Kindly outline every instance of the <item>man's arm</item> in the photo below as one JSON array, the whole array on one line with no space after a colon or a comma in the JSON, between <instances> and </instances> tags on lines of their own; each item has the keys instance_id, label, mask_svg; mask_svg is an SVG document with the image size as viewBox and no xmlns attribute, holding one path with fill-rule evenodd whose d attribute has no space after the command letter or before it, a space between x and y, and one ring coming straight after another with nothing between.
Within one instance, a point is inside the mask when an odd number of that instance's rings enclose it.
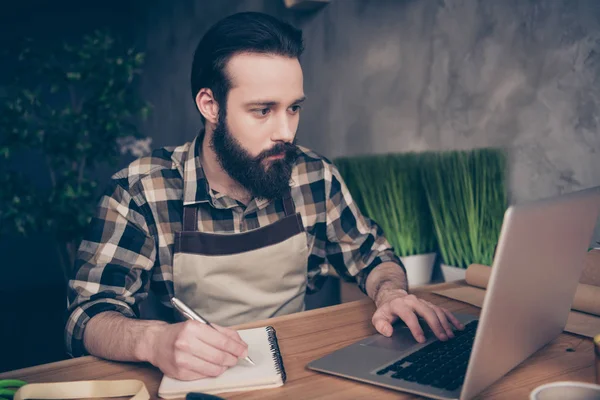
<instances>
[{"instance_id":1,"label":"man's arm","mask_svg":"<svg viewBox=\"0 0 600 400\"><path fill-rule=\"evenodd\" d=\"M65 331L65 340L68 353L75 357L90 353L84 344L84 335L90 322L98 315L107 312L119 313L125 317L135 318L139 304L147 297L146 290L156 258L156 243L150 232L152 221L148 221L141 211L141 206L134 201L125 182L113 179L105 195L101 198L95 215L79 248L73 275L68 284L69 307ZM98 341L113 341L113 334L108 330L106 335L98 336ZM107 347L100 343L95 346Z\"/></svg>"},{"instance_id":2,"label":"man's arm","mask_svg":"<svg viewBox=\"0 0 600 400\"><path fill-rule=\"evenodd\" d=\"M386 293L394 292L408 294L408 286L406 274L397 264L391 262L387 262L381 264L372 270L369 274L366 281L366 290L367 294L376 304L380 304Z\"/></svg>"},{"instance_id":3,"label":"man's arm","mask_svg":"<svg viewBox=\"0 0 600 400\"><path fill-rule=\"evenodd\" d=\"M331 174L329 196L327 200L327 251L328 259L342 277L355 276L358 282L359 288L373 299L377 308L372 320L374 326L382 335L391 336L393 329L392 324L399 318L405 322L417 340L421 342L425 340L417 315L423 317L441 341L453 336L449 321L458 328L462 330L462 325L449 311L422 300L408 293L408 284L404 267L385 238L382 230L375 222L363 216L354 203L348 190L335 166L331 165Z\"/></svg>"},{"instance_id":4,"label":"man's arm","mask_svg":"<svg viewBox=\"0 0 600 400\"><path fill-rule=\"evenodd\" d=\"M84 334L84 346L90 354L103 358L116 361L151 362L152 356L151 351L156 341L157 333L161 331L167 323L160 321L151 321L128 318L117 312L107 311L94 316L87 324Z\"/></svg>"},{"instance_id":5,"label":"man's arm","mask_svg":"<svg viewBox=\"0 0 600 400\"><path fill-rule=\"evenodd\" d=\"M356 279L358 286L363 292L367 294L366 279L372 270L381 265L390 263L404 271L400 260L394 253L391 246L384 236L380 226L362 214L356 205L339 172L334 165L325 163L325 190L327 194L326 205L326 230L327 236L326 253L329 264L334 267L340 277L347 280Z\"/></svg>"},{"instance_id":6,"label":"man's arm","mask_svg":"<svg viewBox=\"0 0 600 400\"><path fill-rule=\"evenodd\" d=\"M102 358L119 361L148 362L156 366L166 375L182 380L190 380L218 376L230 367L237 364L239 358L247 357L247 346L236 331L218 326L218 331L194 320L171 325L161 321L139 320L128 318L117 312L108 311L94 316L88 323L84 335L85 346L89 353Z\"/></svg>"}]
</instances>

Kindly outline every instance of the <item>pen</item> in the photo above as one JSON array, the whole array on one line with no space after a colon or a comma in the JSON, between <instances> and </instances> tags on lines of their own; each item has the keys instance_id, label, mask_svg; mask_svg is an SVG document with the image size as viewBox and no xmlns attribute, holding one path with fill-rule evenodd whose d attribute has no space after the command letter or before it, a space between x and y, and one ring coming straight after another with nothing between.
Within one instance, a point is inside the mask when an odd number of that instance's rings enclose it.
<instances>
[{"instance_id":1,"label":"pen","mask_svg":"<svg viewBox=\"0 0 600 400\"><path fill-rule=\"evenodd\" d=\"M171 297L171 304L184 316L188 319L200 322L207 325L212 328L216 330L216 328L207 320L202 317L190 308L184 303L180 300L175 297ZM252 365L256 365L248 355L244 359Z\"/></svg>"}]
</instances>

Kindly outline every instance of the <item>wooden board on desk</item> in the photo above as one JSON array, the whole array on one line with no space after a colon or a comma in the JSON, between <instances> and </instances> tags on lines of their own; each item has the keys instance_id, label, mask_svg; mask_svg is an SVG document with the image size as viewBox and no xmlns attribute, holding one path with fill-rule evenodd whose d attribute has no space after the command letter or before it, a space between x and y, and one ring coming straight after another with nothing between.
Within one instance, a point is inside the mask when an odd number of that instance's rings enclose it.
<instances>
[{"instance_id":1,"label":"wooden board on desk","mask_svg":"<svg viewBox=\"0 0 600 400\"><path fill-rule=\"evenodd\" d=\"M598 286L600 286L600 250L595 249L587 252L584 262L584 266L581 278L580 279L580 283Z\"/></svg>"},{"instance_id":2,"label":"wooden board on desk","mask_svg":"<svg viewBox=\"0 0 600 400\"><path fill-rule=\"evenodd\" d=\"M369 299L358 301L238 326L237 328L249 328L269 324L275 327L288 378L287 383L281 388L239 393L220 394L223 398L245 400L292 399L415 399L419 397L315 372L307 369L306 364L331 352L375 333L371 320L374 307ZM542 384L558 380L594 381L593 345L591 340L568 334L563 334L484 392L482 398L511 399L526 398L533 389ZM157 369L148 365L108 362L92 357L79 358L0 374L0 379L19 378L29 382L48 382L97 379L139 379L145 382L152 396L156 397L161 375ZM433 294L428 291L454 287L459 284L452 283L414 290L416 295L456 312L479 314L479 309L470 305ZM575 350L567 352L567 348Z\"/></svg>"}]
</instances>

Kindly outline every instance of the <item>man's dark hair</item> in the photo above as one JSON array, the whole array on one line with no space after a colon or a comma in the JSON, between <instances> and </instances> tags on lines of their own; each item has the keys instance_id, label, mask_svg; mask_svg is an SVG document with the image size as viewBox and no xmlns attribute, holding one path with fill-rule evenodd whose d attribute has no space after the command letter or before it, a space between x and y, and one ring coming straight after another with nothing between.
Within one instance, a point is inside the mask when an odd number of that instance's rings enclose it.
<instances>
[{"instance_id":1,"label":"man's dark hair","mask_svg":"<svg viewBox=\"0 0 600 400\"><path fill-rule=\"evenodd\" d=\"M254 12L245 12L232 15L221 20L211 27L203 37L195 50L191 75L191 92L194 99L202 88L210 88L215 99L219 105L220 112L225 110L227 97L230 87L230 83L225 70L226 64L232 56L242 53L255 53L279 55L294 58L299 58L303 51L302 31L276 18L266 14Z\"/></svg>"}]
</instances>

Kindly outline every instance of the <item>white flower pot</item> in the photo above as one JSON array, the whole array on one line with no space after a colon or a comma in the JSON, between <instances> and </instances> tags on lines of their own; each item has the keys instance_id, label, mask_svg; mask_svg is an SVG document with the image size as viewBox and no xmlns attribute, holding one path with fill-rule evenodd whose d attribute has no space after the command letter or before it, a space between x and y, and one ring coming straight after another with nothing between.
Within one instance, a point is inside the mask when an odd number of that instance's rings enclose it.
<instances>
[{"instance_id":1,"label":"white flower pot","mask_svg":"<svg viewBox=\"0 0 600 400\"><path fill-rule=\"evenodd\" d=\"M431 278L434 264L436 257L436 253L430 253L426 254L416 255L400 257L403 264L406 270L408 283L410 288L427 284L431 281Z\"/></svg>"},{"instance_id":2,"label":"white flower pot","mask_svg":"<svg viewBox=\"0 0 600 400\"><path fill-rule=\"evenodd\" d=\"M445 283L446 282L456 281L465 279L466 273L466 269L450 266L441 263L441 268Z\"/></svg>"}]
</instances>

